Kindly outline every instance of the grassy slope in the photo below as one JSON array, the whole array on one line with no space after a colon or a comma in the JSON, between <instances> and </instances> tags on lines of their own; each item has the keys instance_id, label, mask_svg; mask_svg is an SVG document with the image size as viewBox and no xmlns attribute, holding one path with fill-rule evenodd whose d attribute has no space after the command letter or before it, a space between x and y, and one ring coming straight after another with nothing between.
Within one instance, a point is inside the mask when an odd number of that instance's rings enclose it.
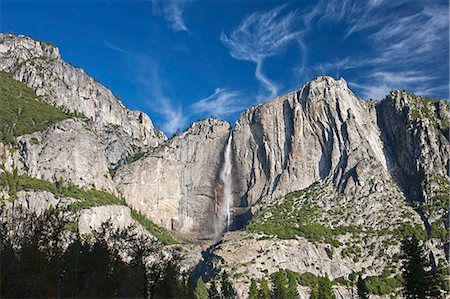
<instances>
[{"instance_id":1,"label":"grassy slope","mask_svg":"<svg viewBox=\"0 0 450 299\"><path fill-rule=\"evenodd\" d=\"M79 200L69 205L69 210L73 212L97 206L111 205L116 204L123 205L127 205L124 199L115 196L109 193L95 189L85 190L77 187L70 183L63 183L59 182L53 183L43 180L34 178L24 175L18 175L16 170L13 174L6 172L0 174L0 190L7 189L12 201L17 191L47 191L52 193L56 196L61 196L74 198ZM143 215L135 210L131 209L131 216L160 241L164 244L173 244L178 243L170 234L167 230L155 224Z\"/></svg>"},{"instance_id":2,"label":"grassy slope","mask_svg":"<svg viewBox=\"0 0 450 299\"><path fill-rule=\"evenodd\" d=\"M8 74L0 70L0 142L7 143L12 143L15 137L43 130L52 124L70 117L70 115L59 109L49 104L44 102L36 95L34 91L21 82L15 80Z\"/></svg>"}]
</instances>

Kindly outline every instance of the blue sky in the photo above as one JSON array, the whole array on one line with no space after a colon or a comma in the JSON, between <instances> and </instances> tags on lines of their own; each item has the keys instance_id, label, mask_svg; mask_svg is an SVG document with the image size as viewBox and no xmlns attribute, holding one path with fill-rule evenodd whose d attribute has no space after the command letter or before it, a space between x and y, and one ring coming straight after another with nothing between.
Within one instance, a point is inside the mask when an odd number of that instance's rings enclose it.
<instances>
[{"instance_id":1,"label":"blue sky","mask_svg":"<svg viewBox=\"0 0 450 299\"><path fill-rule=\"evenodd\" d=\"M191 122L211 115L234 123L244 109L289 91L298 90L306 82L320 75L343 76L358 97L380 99L391 89L406 89L422 95L449 99L449 0L410 1L398 0L330 0L281 2L277 1L118 1L39 1L1 0L0 31L27 35L40 40L50 41L59 47L63 59L81 68L108 87L129 107L147 112L155 124L169 134L179 129L185 129Z\"/></svg>"}]
</instances>

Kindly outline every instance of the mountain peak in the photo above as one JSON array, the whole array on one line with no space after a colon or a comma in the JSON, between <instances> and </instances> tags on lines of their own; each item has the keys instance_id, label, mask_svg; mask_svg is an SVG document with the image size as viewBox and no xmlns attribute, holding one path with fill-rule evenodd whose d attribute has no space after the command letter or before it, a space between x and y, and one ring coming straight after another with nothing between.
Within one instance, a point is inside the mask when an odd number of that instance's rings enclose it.
<instances>
[{"instance_id":1,"label":"mountain peak","mask_svg":"<svg viewBox=\"0 0 450 299\"><path fill-rule=\"evenodd\" d=\"M12 33L8 33L4 34L0 33L0 54L4 54L10 52L17 52L16 56L20 61L24 61L36 57L46 57L52 59L60 59L59 49L51 43L35 40L27 36L21 35L13 35Z\"/></svg>"},{"instance_id":2,"label":"mountain peak","mask_svg":"<svg viewBox=\"0 0 450 299\"><path fill-rule=\"evenodd\" d=\"M347 83L344 78L336 79L330 76L318 76L318 77L306 83L304 87L307 85L310 90L316 90L323 91L324 88L331 89L348 89Z\"/></svg>"},{"instance_id":3,"label":"mountain peak","mask_svg":"<svg viewBox=\"0 0 450 299\"><path fill-rule=\"evenodd\" d=\"M347 83L344 78L336 79L332 77L328 76L320 76L315 79L305 84L298 93L298 97L300 101L306 104L307 103L319 101L324 101L328 103L334 103L338 101L340 102L344 101L349 103L354 104L357 98L349 88L348 89Z\"/></svg>"}]
</instances>

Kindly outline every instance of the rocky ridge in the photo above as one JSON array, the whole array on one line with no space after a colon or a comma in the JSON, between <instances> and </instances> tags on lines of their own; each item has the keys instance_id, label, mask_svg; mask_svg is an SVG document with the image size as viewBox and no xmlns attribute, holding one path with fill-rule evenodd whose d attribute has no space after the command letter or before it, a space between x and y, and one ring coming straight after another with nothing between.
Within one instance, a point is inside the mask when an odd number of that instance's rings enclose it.
<instances>
[{"instance_id":1,"label":"rocky ridge","mask_svg":"<svg viewBox=\"0 0 450 299\"><path fill-rule=\"evenodd\" d=\"M149 117L143 112L128 110L112 92L88 75L81 69L77 68L62 60L58 48L49 43L34 40L28 37L9 34L0 34L0 69L10 73L15 79L24 83L35 90L36 94L57 107L62 107L71 112L77 112L92 120L91 126L95 129L100 136L100 140L110 163L114 165L120 163L122 159L133 152L133 147L141 147L147 145L155 146L166 139L163 133L155 129Z\"/></svg>"},{"instance_id":2,"label":"rocky ridge","mask_svg":"<svg viewBox=\"0 0 450 299\"><path fill-rule=\"evenodd\" d=\"M46 101L69 111L84 114L81 118L64 120L51 126L44 131L18 137L14 146L0 144L2 172L18 169L20 174L55 182L61 179L85 189L94 187L123 197L130 207L142 213L155 223L194 243L202 243L204 239L215 240L217 212L224 206L224 187L220 177L227 141L231 135L233 229L240 229L250 220L247 231L227 232L213 251L222 261L216 266L233 271L233 280L241 296L245 296L250 277L261 277L282 268L335 278L346 277L353 271L365 271L366 275L378 275L386 269L396 272L400 264L388 258L399 253L399 241L394 235L406 225L428 233L427 245L436 261L443 258L449 244L439 238L439 232L447 231L450 156L449 131L450 108L447 102L423 98L401 91L393 91L380 102L359 100L348 87L344 79L320 77L304 85L301 89L244 111L235 126L216 119L207 119L194 123L184 132L169 140L154 128L146 114L127 110L107 89L78 69L63 61L56 47L21 36L2 34L0 38L0 68L30 87ZM282 214L294 217L301 211L311 209L317 211L305 225L313 225L327 231L344 231L333 236L334 240L323 239L313 240L310 235L297 235L282 238L275 232L268 230L267 223L276 223L276 208L284 209L288 198L293 201ZM96 227L109 219L121 225L131 223L129 207L109 205L82 210L82 227ZM17 204L32 207L30 203L55 204L51 196L39 193L24 201L18 196ZM348 299L348 290L341 288L335 292ZM135 161L129 158L138 153L143 156ZM4 190L1 198L9 198ZM309 293L300 287L301 294ZM186 260L196 260L191 255ZM302 226L296 223L294 230Z\"/></svg>"}]
</instances>

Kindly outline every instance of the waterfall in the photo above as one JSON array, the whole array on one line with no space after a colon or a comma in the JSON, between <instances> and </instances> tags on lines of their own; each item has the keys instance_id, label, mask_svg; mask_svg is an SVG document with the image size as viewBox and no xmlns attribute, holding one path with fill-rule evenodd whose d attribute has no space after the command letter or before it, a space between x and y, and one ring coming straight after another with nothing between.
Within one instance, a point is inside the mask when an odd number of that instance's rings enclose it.
<instances>
[{"instance_id":1,"label":"waterfall","mask_svg":"<svg viewBox=\"0 0 450 299\"><path fill-rule=\"evenodd\" d=\"M223 196L219 211L217 211L215 225L216 239L225 228L226 231L230 227L231 221L231 209L233 204L232 183L231 171L232 169L231 152L232 138L232 134L230 133L224 153L223 158L223 164L220 173L220 179L223 186Z\"/></svg>"}]
</instances>

